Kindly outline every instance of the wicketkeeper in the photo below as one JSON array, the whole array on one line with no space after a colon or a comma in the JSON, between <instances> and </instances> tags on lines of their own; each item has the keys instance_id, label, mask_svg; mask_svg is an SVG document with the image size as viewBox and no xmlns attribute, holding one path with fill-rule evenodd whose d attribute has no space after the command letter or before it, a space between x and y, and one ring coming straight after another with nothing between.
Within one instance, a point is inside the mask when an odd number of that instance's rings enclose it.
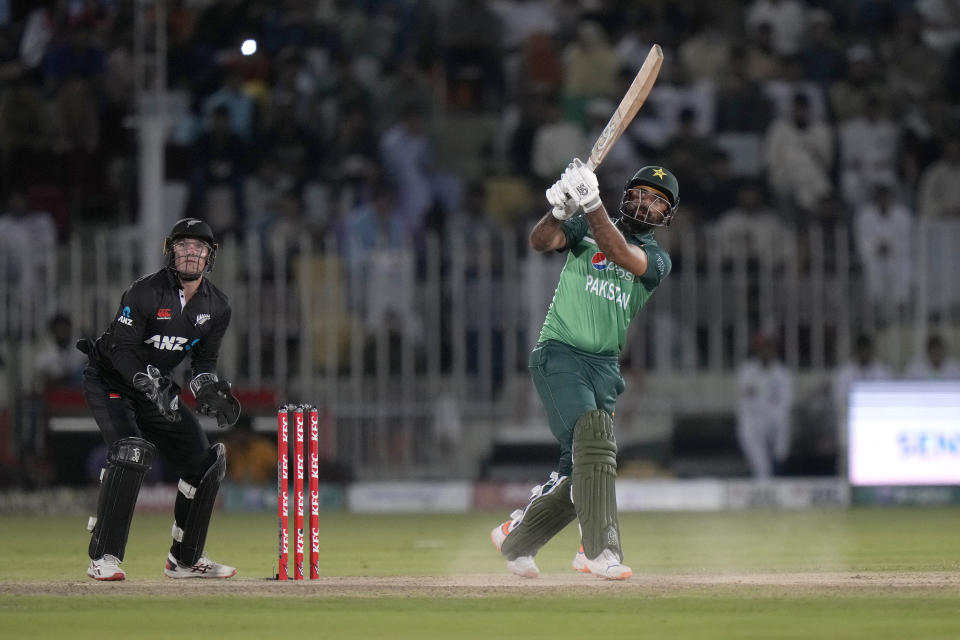
<instances>
[{"instance_id":1,"label":"wicketkeeper","mask_svg":"<svg viewBox=\"0 0 960 640\"><path fill-rule=\"evenodd\" d=\"M534 487L529 504L491 532L493 543L506 559L510 572L532 579L540 574L533 558L542 546L576 518L580 522L581 544L573 562L573 569L616 581L631 577L633 571L623 563L615 490L617 451L613 425L615 401L626 387L618 365L627 327L671 269L670 256L655 241L653 228L668 225L676 213L679 197L678 182L672 173L659 166L642 167L626 184L615 220L610 218L600 196L596 175L577 158L545 193L551 208L530 232L530 246L537 251L567 251L567 257L537 343L530 356L529 365L535 387L545 409L551 431L561 446L559 464L546 483Z\"/></svg>"},{"instance_id":2,"label":"wicketkeeper","mask_svg":"<svg viewBox=\"0 0 960 640\"><path fill-rule=\"evenodd\" d=\"M107 464L102 473L97 513L90 521L91 536L87 575L96 580L125 580L121 566L136 501L145 474L159 454L180 475L174 511L173 539L163 573L172 578L229 578L236 574L236 568L211 561L203 552L211 514L226 467L225 448L219 443L211 447L195 413L179 402L179 387L167 376L189 354L193 371L190 386L200 412L217 418L220 427L236 423L241 410L228 382L219 380L215 372L219 349L232 314L227 297L202 275L213 268L217 247L211 227L199 219L189 218L178 221L164 243L165 267L134 282L123 295L114 320L96 342L81 340L77 346L90 357L83 379L84 395L108 447Z\"/></svg>"}]
</instances>

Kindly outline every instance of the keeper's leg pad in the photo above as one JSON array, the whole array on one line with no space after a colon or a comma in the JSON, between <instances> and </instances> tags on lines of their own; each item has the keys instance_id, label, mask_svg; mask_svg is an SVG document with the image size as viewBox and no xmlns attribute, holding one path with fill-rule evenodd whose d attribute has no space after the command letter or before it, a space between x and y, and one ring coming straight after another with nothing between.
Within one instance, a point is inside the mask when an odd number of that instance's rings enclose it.
<instances>
[{"instance_id":1,"label":"keeper's leg pad","mask_svg":"<svg viewBox=\"0 0 960 640\"><path fill-rule=\"evenodd\" d=\"M102 474L96 519L92 523L92 534L88 552L90 559L98 559L107 554L123 559L131 522L143 478L151 467L157 451L152 443L137 437L125 437L114 442L109 448L107 456L107 465Z\"/></svg>"},{"instance_id":2,"label":"keeper's leg pad","mask_svg":"<svg viewBox=\"0 0 960 640\"><path fill-rule=\"evenodd\" d=\"M216 443L210 449L208 455L208 465L195 487L183 479L178 482L178 492L175 507L175 522L173 528L174 541L171 551L181 564L191 566L197 562L203 552L211 516L226 468L226 451L223 443Z\"/></svg>"},{"instance_id":3,"label":"keeper's leg pad","mask_svg":"<svg viewBox=\"0 0 960 640\"><path fill-rule=\"evenodd\" d=\"M573 463L572 484L572 497L581 530L584 552L587 558L594 559L605 549L610 549L622 560L619 525L616 500L615 483L617 472L617 447L613 432L613 421L608 413L594 409L580 417L574 428L572 459Z\"/></svg>"},{"instance_id":4,"label":"keeper's leg pad","mask_svg":"<svg viewBox=\"0 0 960 640\"><path fill-rule=\"evenodd\" d=\"M539 549L571 522L576 516L570 496L570 479L566 476L558 476L555 471L548 482L533 488L531 500L519 516L510 523L510 530L500 549L507 560L512 560L522 556L535 556Z\"/></svg>"}]
</instances>

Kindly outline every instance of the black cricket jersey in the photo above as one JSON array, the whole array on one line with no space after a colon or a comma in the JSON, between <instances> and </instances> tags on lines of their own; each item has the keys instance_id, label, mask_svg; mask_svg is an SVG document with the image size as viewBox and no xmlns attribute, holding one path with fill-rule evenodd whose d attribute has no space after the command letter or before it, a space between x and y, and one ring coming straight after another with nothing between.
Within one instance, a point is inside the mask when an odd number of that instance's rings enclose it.
<instances>
[{"instance_id":1,"label":"black cricket jersey","mask_svg":"<svg viewBox=\"0 0 960 640\"><path fill-rule=\"evenodd\" d=\"M134 375L152 364L165 376L189 354L194 376L200 373L215 373L220 344L232 317L228 297L204 277L197 291L184 307L180 279L167 267L159 271L136 280L124 293L114 320L96 342L91 358L106 380L131 388Z\"/></svg>"}]
</instances>

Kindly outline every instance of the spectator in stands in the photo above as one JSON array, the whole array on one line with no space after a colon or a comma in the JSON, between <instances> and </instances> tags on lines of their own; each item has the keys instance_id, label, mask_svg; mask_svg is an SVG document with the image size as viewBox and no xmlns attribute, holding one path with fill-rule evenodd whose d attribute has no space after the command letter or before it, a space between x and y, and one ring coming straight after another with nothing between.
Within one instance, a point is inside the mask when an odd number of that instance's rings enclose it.
<instances>
[{"instance_id":1,"label":"spectator in stands","mask_svg":"<svg viewBox=\"0 0 960 640\"><path fill-rule=\"evenodd\" d=\"M729 14L722 4L702 6L702 13L698 18L697 31L683 41L677 49L677 57L683 67L685 77L694 83L714 83L728 75L731 69L731 52L733 42L725 28L729 26Z\"/></svg>"},{"instance_id":2,"label":"spectator in stands","mask_svg":"<svg viewBox=\"0 0 960 640\"><path fill-rule=\"evenodd\" d=\"M56 4L55 0L39 0L26 18L19 46L20 61L26 68L31 69L39 67L43 61L48 47L54 35L54 17L50 7Z\"/></svg>"},{"instance_id":3,"label":"spectator in stands","mask_svg":"<svg viewBox=\"0 0 960 640\"><path fill-rule=\"evenodd\" d=\"M772 26L765 22L757 25L755 29L748 35L747 46L743 62L746 75L751 81L761 83L780 75L780 56L775 52L772 40Z\"/></svg>"},{"instance_id":4,"label":"spectator in stands","mask_svg":"<svg viewBox=\"0 0 960 640\"><path fill-rule=\"evenodd\" d=\"M568 115L581 123L584 108L587 102L594 98L618 99L620 89L619 76L619 60L602 26L594 21L583 21L577 28L576 39L565 48L562 55L564 83L563 93Z\"/></svg>"},{"instance_id":5,"label":"spectator in stands","mask_svg":"<svg viewBox=\"0 0 960 640\"><path fill-rule=\"evenodd\" d=\"M0 189L22 188L51 174L53 164L50 160L51 130L49 119L44 116L46 106L42 98L37 82L26 75L20 74L9 80L5 89L0 94Z\"/></svg>"},{"instance_id":6,"label":"spectator in stands","mask_svg":"<svg viewBox=\"0 0 960 640\"><path fill-rule=\"evenodd\" d=\"M101 76L104 66L104 51L95 41L90 30L82 26L64 30L50 42L41 64L44 76L50 84L56 86L71 78L80 78L88 80Z\"/></svg>"},{"instance_id":7,"label":"spectator in stands","mask_svg":"<svg viewBox=\"0 0 960 640\"><path fill-rule=\"evenodd\" d=\"M351 283L349 291L352 310L362 312L367 329L373 334L390 323L415 339L420 333L420 316L411 292L415 276L414 256L410 234L403 218L395 189L381 180L372 185L372 200L362 203L346 215L340 245Z\"/></svg>"},{"instance_id":8,"label":"spectator in stands","mask_svg":"<svg viewBox=\"0 0 960 640\"><path fill-rule=\"evenodd\" d=\"M776 119L766 133L764 155L769 182L779 203L787 207L794 206L805 212L812 211L821 199L833 193L831 175L834 145L832 128L824 121L816 121L811 118L809 100L805 93L797 93L794 97L792 114L788 117Z\"/></svg>"},{"instance_id":9,"label":"spectator in stands","mask_svg":"<svg viewBox=\"0 0 960 640\"><path fill-rule=\"evenodd\" d=\"M794 396L794 376L778 358L775 338L762 331L754 335L752 356L740 364L737 369L737 383L738 395L736 416L738 441L754 478L766 479L779 474L789 453L791 437L791 413Z\"/></svg>"},{"instance_id":10,"label":"spectator in stands","mask_svg":"<svg viewBox=\"0 0 960 640\"><path fill-rule=\"evenodd\" d=\"M539 178L545 181L550 179L563 170L569 162L569 158L584 154L584 149L589 149L592 143L588 143L582 127L564 117L560 103L548 101L544 106L545 121L535 130L531 159L533 173Z\"/></svg>"},{"instance_id":11,"label":"spectator in stands","mask_svg":"<svg viewBox=\"0 0 960 640\"><path fill-rule=\"evenodd\" d=\"M223 118L225 112L228 128L245 143L252 142L256 128L255 115L255 105L251 97L243 91L242 83L243 79L238 70L229 70L223 86L205 99L203 103L203 114L207 120L207 127L211 131L220 126L218 120Z\"/></svg>"},{"instance_id":12,"label":"spectator in stands","mask_svg":"<svg viewBox=\"0 0 960 640\"><path fill-rule=\"evenodd\" d=\"M881 43L880 50L886 72L886 79L884 83L895 103L907 106L911 103L922 102L931 97L937 88L943 73L943 58L924 41L923 34L923 22L914 7L901 10L898 18L897 25L892 34Z\"/></svg>"},{"instance_id":13,"label":"spectator in stands","mask_svg":"<svg viewBox=\"0 0 960 640\"><path fill-rule=\"evenodd\" d=\"M490 110L495 110L497 105L501 103L504 87L504 77L502 65L502 47L503 27L500 23L500 19L487 2L475 0L456 0L437 5L440 24L438 33L445 63L447 90L454 91L457 86L468 83L476 96L477 102Z\"/></svg>"},{"instance_id":14,"label":"spectator in stands","mask_svg":"<svg viewBox=\"0 0 960 640\"><path fill-rule=\"evenodd\" d=\"M222 104L214 109L210 131L200 136L195 143L192 156L193 166L190 173L191 189L186 211L189 216L200 215L210 219L210 224L218 235L244 225L246 218L244 194L244 185L247 169L247 147L241 138L232 129L229 108ZM218 186L225 187L232 198L232 209L224 210L219 207L210 207L209 190Z\"/></svg>"},{"instance_id":15,"label":"spectator in stands","mask_svg":"<svg viewBox=\"0 0 960 640\"><path fill-rule=\"evenodd\" d=\"M563 70L561 56L556 40L549 35L544 33L529 34L524 44L517 73L522 87L534 87L538 90L550 93L559 93L562 88L563 80Z\"/></svg>"},{"instance_id":16,"label":"spectator in stands","mask_svg":"<svg viewBox=\"0 0 960 640\"><path fill-rule=\"evenodd\" d=\"M251 419L247 416L242 416L222 441L226 447L226 453L230 462L227 466L226 480L237 484L262 485L275 481L277 468L277 452L276 445L263 436L253 431Z\"/></svg>"},{"instance_id":17,"label":"spectator in stands","mask_svg":"<svg viewBox=\"0 0 960 640\"><path fill-rule=\"evenodd\" d=\"M369 201L363 201L347 213L343 221L342 233L339 242L343 258L349 271L353 272L363 268L371 253L377 249L390 250L402 250L408 248L408 235L399 210L395 190L381 179L372 185L372 193Z\"/></svg>"},{"instance_id":18,"label":"spectator in stands","mask_svg":"<svg viewBox=\"0 0 960 640\"><path fill-rule=\"evenodd\" d=\"M913 216L907 207L894 199L892 185L887 181L882 179L874 184L872 198L858 206L854 214L854 239L858 257L864 270L867 294L872 308L878 319L890 320L893 313L905 310L911 296L913 278L914 246L914 229Z\"/></svg>"},{"instance_id":19,"label":"spectator in stands","mask_svg":"<svg viewBox=\"0 0 960 640\"><path fill-rule=\"evenodd\" d=\"M38 350L34 364L37 383L37 390L41 392L53 388L80 388L83 370L87 363L87 358L74 347L78 335L73 330L71 317L64 313L57 313L48 322L48 336L44 343Z\"/></svg>"},{"instance_id":20,"label":"spectator in stands","mask_svg":"<svg viewBox=\"0 0 960 640\"><path fill-rule=\"evenodd\" d=\"M826 86L842 77L845 71L845 56L838 37L834 29L834 20L832 15L827 11L821 8L814 8L807 11L808 20L805 43L798 54L802 68L803 76L807 79Z\"/></svg>"},{"instance_id":21,"label":"spectator in stands","mask_svg":"<svg viewBox=\"0 0 960 640\"><path fill-rule=\"evenodd\" d=\"M846 473L847 422L847 404L850 387L855 382L865 380L882 380L894 378L893 370L885 363L877 359L875 351L873 338L865 332L856 335L851 358L835 369L831 377L831 389L837 432L837 472Z\"/></svg>"},{"instance_id":22,"label":"spectator in stands","mask_svg":"<svg viewBox=\"0 0 960 640\"><path fill-rule=\"evenodd\" d=\"M245 199L248 214L245 224L245 230L258 236L266 236L271 228L282 216L282 201L285 195L294 189L293 178L280 171L273 157L266 155L260 159L260 163L255 174L246 180L244 185Z\"/></svg>"},{"instance_id":23,"label":"spectator in stands","mask_svg":"<svg viewBox=\"0 0 960 640\"><path fill-rule=\"evenodd\" d=\"M796 54L800 48L807 24L806 9L803 2L796 0L754 0L746 10L746 26L749 31L760 29L764 25L770 26L773 51L780 56L788 56Z\"/></svg>"},{"instance_id":24,"label":"spectator in stands","mask_svg":"<svg viewBox=\"0 0 960 640\"><path fill-rule=\"evenodd\" d=\"M960 135L953 133L945 140L943 155L926 168L921 176L918 191L919 215L924 219L930 221L940 219L960 219Z\"/></svg>"},{"instance_id":25,"label":"spectator in stands","mask_svg":"<svg viewBox=\"0 0 960 640\"><path fill-rule=\"evenodd\" d=\"M379 140L379 151L385 174L384 179L389 180L396 189L394 204L399 205L399 217L409 235L413 236L420 232L430 209L434 204L434 194L432 182L433 164L433 152L432 145L426 133L423 108L412 103L403 107L399 119L385 130Z\"/></svg>"},{"instance_id":26,"label":"spectator in stands","mask_svg":"<svg viewBox=\"0 0 960 640\"><path fill-rule=\"evenodd\" d=\"M734 45L731 50L730 74L718 79L716 103L716 127L718 132L752 132L760 135L766 130L772 120L773 108L769 101L760 89L760 84L747 74L745 63L746 51L742 45Z\"/></svg>"},{"instance_id":27,"label":"spectator in stands","mask_svg":"<svg viewBox=\"0 0 960 640\"><path fill-rule=\"evenodd\" d=\"M533 177L533 141L544 120L548 104L553 101L555 93L531 87L520 95L516 102L504 106L501 116L500 129L495 147L497 157L502 158L503 166L506 172L513 173L525 178Z\"/></svg>"},{"instance_id":28,"label":"spectator in stands","mask_svg":"<svg viewBox=\"0 0 960 640\"><path fill-rule=\"evenodd\" d=\"M755 182L747 182L740 187L737 193L737 205L723 212L713 227L716 243L715 250L719 250L725 259L744 258L749 261L769 265L782 262L788 256L796 253L796 239L792 230L775 211L768 205L762 185Z\"/></svg>"},{"instance_id":29,"label":"spectator in stands","mask_svg":"<svg viewBox=\"0 0 960 640\"><path fill-rule=\"evenodd\" d=\"M4 274L7 286L3 289L22 301L18 305L11 300L0 300L0 304L8 305L12 312L8 314L15 326L5 327L11 335L30 335L38 319L47 317L51 311L53 292L48 290L46 284L53 281L56 274L52 273L57 239L57 232L52 215L44 211L31 210L23 193L15 190L9 194L5 209L0 217L0 273Z\"/></svg>"},{"instance_id":30,"label":"spectator in stands","mask_svg":"<svg viewBox=\"0 0 960 640\"><path fill-rule=\"evenodd\" d=\"M73 75L64 80L55 95L53 103L54 151L63 158L66 165L70 186L77 187L90 186L97 181L94 175L95 167L89 166L98 162L101 145L100 117L97 91L91 81L79 75Z\"/></svg>"},{"instance_id":31,"label":"spectator in stands","mask_svg":"<svg viewBox=\"0 0 960 640\"><path fill-rule=\"evenodd\" d=\"M849 47L846 53L847 67L845 76L831 85L829 89L830 106L835 120L841 122L864 112L865 103L869 95L885 95L887 90L882 84L878 76L875 56L873 51L867 44L856 44Z\"/></svg>"},{"instance_id":32,"label":"spectator in stands","mask_svg":"<svg viewBox=\"0 0 960 640\"><path fill-rule=\"evenodd\" d=\"M687 190L690 194L690 221L694 223L715 222L720 214L736 205L738 192L741 181L733 172L731 153L724 149L713 147L708 153L696 184ZM685 222L682 217L680 223ZM706 140L712 141L713 137Z\"/></svg>"},{"instance_id":33,"label":"spectator in stands","mask_svg":"<svg viewBox=\"0 0 960 640\"><path fill-rule=\"evenodd\" d=\"M298 193L303 189L312 169L319 164L322 156L320 145L311 132L305 127L298 123L293 105L278 105L276 110L278 117L273 127L266 132L259 146L263 153L272 157L276 164L277 170L292 182Z\"/></svg>"},{"instance_id":34,"label":"spectator in stands","mask_svg":"<svg viewBox=\"0 0 960 640\"><path fill-rule=\"evenodd\" d=\"M444 242L443 249L446 253L446 259L460 261L465 264L466 277L473 283L482 269L487 268L497 272L502 271L502 264L491 256L488 243L496 241L502 229L493 216L487 212L485 183L479 182L469 184L463 206L451 215L445 226Z\"/></svg>"},{"instance_id":35,"label":"spectator in stands","mask_svg":"<svg viewBox=\"0 0 960 640\"><path fill-rule=\"evenodd\" d=\"M855 206L872 196L873 182L880 179L892 186L896 177L899 152L900 129L890 116L884 102L875 94L866 99L863 112L838 124L838 135L840 171L840 188L844 201L850 206Z\"/></svg>"},{"instance_id":36,"label":"spectator in stands","mask_svg":"<svg viewBox=\"0 0 960 640\"><path fill-rule=\"evenodd\" d=\"M676 130L668 140L664 148L664 162L681 175L701 175L708 170L718 149L712 138L702 133L697 126L697 112L693 107L685 106L679 110ZM690 204L700 207L706 204L716 205L716 203L705 203L700 199L699 189L685 191L685 205Z\"/></svg>"},{"instance_id":37,"label":"spectator in stands","mask_svg":"<svg viewBox=\"0 0 960 640\"><path fill-rule=\"evenodd\" d=\"M948 355L948 348L942 336L935 332L927 338L924 354L916 357L908 366L906 372L906 377L912 379L937 379L960 380L960 360Z\"/></svg>"},{"instance_id":38,"label":"spectator in stands","mask_svg":"<svg viewBox=\"0 0 960 640\"><path fill-rule=\"evenodd\" d=\"M339 136L341 128L358 114L369 120L374 114L388 114L399 105L413 104L438 90L431 75L432 71L421 62L413 59L403 59L394 61L386 61L384 78L378 87L375 108L361 101L351 103L341 102L341 109L334 127L333 135ZM374 143L368 149L376 149ZM374 135L371 130L368 135Z\"/></svg>"},{"instance_id":39,"label":"spectator in stands","mask_svg":"<svg viewBox=\"0 0 960 640\"><path fill-rule=\"evenodd\" d=\"M501 41L504 69L508 94L514 96L519 95L524 88L520 83L524 47L529 37L535 34L545 34L556 37L560 28L559 5L548 0L496 0L488 3L492 11L497 14L504 31Z\"/></svg>"},{"instance_id":40,"label":"spectator in stands","mask_svg":"<svg viewBox=\"0 0 960 640\"><path fill-rule=\"evenodd\" d=\"M462 79L452 87L447 102L448 106L443 116L437 119L433 128L435 143L436 165L445 171L435 173L433 179L438 197L443 193L441 177L447 172L458 177L454 199L460 201L462 184L484 179L489 176L492 163L492 153L500 126L500 113L483 108L483 98L478 92L476 83Z\"/></svg>"},{"instance_id":41,"label":"spectator in stands","mask_svg":"<svg viewBox=\"0 0 960 640\"><path fill-rule=\"evenodd\" d=\"M923 20L922 35L923 40L928 43L931 48L943 54L952 50L956 53L956 48L960 43L960 16L957 11L957 5L947 0L928 0L920 2L911 3L921 15Z\"/></svg>"},{"instance_id":42,"label":"spectator in stands","mask_svg":"<svg viewBox=\"0 0 960 640\"><path fill-rule=\"evenodd\" d=\"M793 112L795 96L799 93L805 94L808 100L810 119L814 121L826 120L828 115L826 94L822 85L809 79L805 76L801 61L798 55L782 58L780 73L762 83L763 92L774 107L774 116L778 118L789 117Z\"/></svg>"}]
</instances>

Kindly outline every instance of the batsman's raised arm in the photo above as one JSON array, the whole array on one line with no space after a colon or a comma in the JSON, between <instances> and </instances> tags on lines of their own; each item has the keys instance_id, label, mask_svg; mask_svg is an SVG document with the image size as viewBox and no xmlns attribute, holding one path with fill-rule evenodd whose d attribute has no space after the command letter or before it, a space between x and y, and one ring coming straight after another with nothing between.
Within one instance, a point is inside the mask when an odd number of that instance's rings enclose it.
<instances>
[{"instance_id":1,"label":"batsman's raised arm","mask_svg":"<svg viewBox=\"0 0 960 640\"><path fill-rule=\"evenodd\" d=\"M529 244L531 248L539 252L546 252L564 249L566 245L566 239L563 229L563 222L554 217L551 212L547 212L537 223L532 230L529 237Z\"/></svg>"},{"instance_id":2,"label":"batsman's raised arm","mask_svg":"<svg viewBox=\"0 0 960 640\"><path fill-rule=\"evenodd\" d=\"M568 166L560 180L566 192L584 211L594 239L607 258L638 276L642 276L646 271L648 262L646 253L642 248L628 243L622 233L616 228L600 198L597 178L590 168L576 158Z\"/></svg>"},{"instance_id":3,"label":"batsman's raised arm","mask_svg":"<svg viewBox=\"0 0 960 640\"><path fill-rule=\"evenodd\" d=\"M579 209L578 203L567 194L561 180L559 180L546 190L545 195L548 202L552 208L540 219L531 232L529 240L531 248L540 252L559 250L566 248L566 235L563 230L563 222L576 214Z\"/></svg>"}]
</instances>

